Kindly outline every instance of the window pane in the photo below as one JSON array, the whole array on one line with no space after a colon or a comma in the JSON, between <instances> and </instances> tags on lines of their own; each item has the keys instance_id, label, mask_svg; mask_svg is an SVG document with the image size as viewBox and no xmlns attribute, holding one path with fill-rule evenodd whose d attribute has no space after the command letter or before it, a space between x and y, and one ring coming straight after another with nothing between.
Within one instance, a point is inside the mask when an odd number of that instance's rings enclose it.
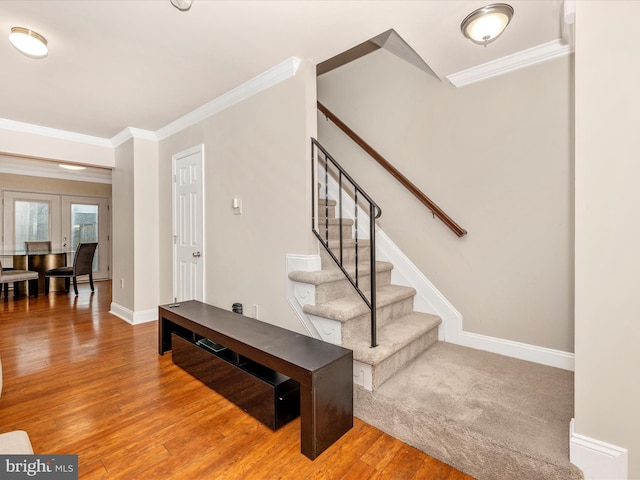
<instances>
[{"instance_id":1,"label":"window pane","mask_svg":"<svg viewBox=\"0 0 640 480\"><path fill-rule=\"evenodd\" d=\"M14 214L15 224L15 249L21 249L25 248L24 241L49 241L49 202L27 201L15 201L15 210Z\"/></svg>"},{"instance_id":2,"label":"window pane","mask_svg":"<svg viewBox=\"0 0 640 480\"><path fill-rule=\"evenodd\" d=\"M71 244L74 252L80 243L93 242L98 242L98 206L85 204L72 204L71 207ZM96 251L93 264L93 270L97 272L98 258L98 251Z\"/></svg>"}]
</instances>

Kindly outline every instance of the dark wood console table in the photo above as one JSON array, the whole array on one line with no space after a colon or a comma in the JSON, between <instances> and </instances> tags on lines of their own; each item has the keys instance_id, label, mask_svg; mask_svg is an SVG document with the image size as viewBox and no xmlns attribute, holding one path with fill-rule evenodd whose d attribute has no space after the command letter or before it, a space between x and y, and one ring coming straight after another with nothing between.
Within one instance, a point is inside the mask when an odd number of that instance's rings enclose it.
<instances>
[{"instance_id":1,"label":"dark wood console table","mask_svg":"<svg viewBox=\"0 0 640 480\"><path fill-rule=\"evenodd\" d=\"M172 349L172 333L183 335L190 332L218 343L264 366L289 377L300 383L301 453L313 460L337 440L353 426L353 356L350 350L197 301L191 301L159 306L159 355Z\"/></svg>"}]
</instances>

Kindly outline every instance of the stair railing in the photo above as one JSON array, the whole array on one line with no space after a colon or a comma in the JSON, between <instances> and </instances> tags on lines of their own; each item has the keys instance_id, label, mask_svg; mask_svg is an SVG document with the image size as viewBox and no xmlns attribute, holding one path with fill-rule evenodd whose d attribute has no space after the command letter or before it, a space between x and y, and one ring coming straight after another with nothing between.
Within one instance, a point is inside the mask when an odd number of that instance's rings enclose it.
<instances>
[{"instance_id":1,"label":"stair railing","mask_svg":"<svg viewBox=\"0 0 640 480\"><path fill-rule=\"evenodd\" d=\"M433 216L438 218L459 237L465 236L468 232L461 227L452 219L434 202L428 197L389 162L351 129L334 114L319 102L317 102L318 110L324 114L327 119L331 121L350 138L375 160L389 173L397 180L431 211Z\"/></svg>"},{"instance_id":2,"label":"stair railing","mask_svg":"<svg viewBox=\"0 0 640 480\"><path fill-rule=\"evenodd\" d=\"M375 238L375 220L381 216L381 209L322 146L317 140L312 138L312 231L370 310L371 342L371 347L377 347L376 329L376 271ZM354 203L354 210L353 214L354 226L355 271L352 275L344 265L343 216L343 194L352 196ZM361 209L368 212L370 281L368 285L370 289L368 297L360 281L360 254L359 224L363 215L358 213ZM329 231L329 176L336 179L338 186L338 195L336 213L336 218L339 228L337 255L330 244ZM324 221L319 218L319 203L320 199L324 200ZM316 171L319 179L323 177L322 187L319 187L316 195Z\"/></svg>"}]
</instances>

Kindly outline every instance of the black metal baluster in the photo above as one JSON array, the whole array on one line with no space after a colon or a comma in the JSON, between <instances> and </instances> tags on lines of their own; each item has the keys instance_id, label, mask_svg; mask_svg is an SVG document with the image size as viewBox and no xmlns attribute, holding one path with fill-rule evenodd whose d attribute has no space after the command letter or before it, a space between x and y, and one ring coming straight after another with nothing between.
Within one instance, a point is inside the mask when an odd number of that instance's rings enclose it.
<instances>
[{"instance_id":1,"label":"black metal baluster","mask_svg":"<svg viewBox=\"0 0 640 480\"><path fill-rule=\"evenodd\" d=\"M312 138L312 162L314 162L312 174L313 190L312 198L315 199L315 169L320 165L321 155L324 162L325 235L323 239L315 225L315 206L312 207L313 232L323 245L328 253L343 272L346 278L354 287L359 295L371 312L371 347L377 347L376 290L375 247L375 219L380 217L381 210L347 173L316 140ZM360 254L358 201L360 196L368 203L370 219L369 227L370 245L370 264L371 278L370 282L371 294L367 297L359 285L359 258ZM355 278L348 272L344 266L343 217L342 210L345 178L353 188L354 204L354 240L355 262ZM340 254L338 259L329 246L329 208L328 204L329 196L328 188L330 163L338 170L338 196L339 246Z\"/></svg>"},{"instance_id":2,"label":"black metal baluster","mask_svg":"<svg viewBox=\"0 0 640 480\"><path fill-rule=\"evenodd\" d=\"M369 223L370 231L370 261L371 267L370 282L371 294L370 292L371 312L371 346L372 348L377 346L377 306L376 299L377 301L376 282L376 265L375 242L375 212L373 203L369 203L369 215L370 219Z\"/></svg>"}]
</instances>

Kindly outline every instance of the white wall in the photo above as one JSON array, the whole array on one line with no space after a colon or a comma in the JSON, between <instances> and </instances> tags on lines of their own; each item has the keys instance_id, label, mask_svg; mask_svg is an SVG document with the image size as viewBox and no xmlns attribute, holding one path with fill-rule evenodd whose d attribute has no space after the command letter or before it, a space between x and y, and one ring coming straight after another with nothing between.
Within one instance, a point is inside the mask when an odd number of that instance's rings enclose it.
<instances>
[{"instance_id":1,"label":"white wall","mask_svg":"<svg viewBox=\"0 0 640 480\"><path fill-rule=\"evenodd\" d=\"M21 190L46 193L57 193L70 195L111 197L111 184L69 180L21 175L5 173L0 173L0 189Z\"/></svg>"},{"instance_id":2,"label":"white wall","mask_svg":"<svg viewBox=\"0 0 640 480\"><path fill-rule=\"evenodd\" d=\"M440 82L382 49L318 78L318 99L376 149L469 233L460 240L394 179L320 115L319 139L383 209L379 225L462 314L466 331L568 352L573 352L573 258L572 57L565 57L461 88Z\"/></svg>"},{"instance_id":3,"label":"white wall","mask_svg":"<svg viewBox=\"0 0 640 480\"><path fill-rule=\"evenodd\" d=\"M115 166L112 173L112 247L113 251L112 270L112 303L133 312L135 308L135 261L134 234L135 230L134 213L134 139L130 139L115 149ZM124 288L120 287L124 281Z\"/></svg>"},{"instance_id":4,"label":"white wall","mask_svg":"<svg viewBox=\"0 0 640 480\"><path fill-rule=\"evenodd\" d=\"M159 215L158 202L159 192L158 143L153 141L134 139L134 198L133 202L134 222L134 288L135 292L134 309L135 314L142 312L152 318L156 318L159 301L158 290L158 276L160 259L158 234L159 224Z\"/></svg>"},{"instance_id":5,"label":"white wall","mask_svg":"<svg viewBox=\"0 0 640 480\"><path fill-rule=\"evenodd\" d=\"M286 301L286 253L317 253L317 245L311 233L310 204L311 198L309 145L311 136L315 134L315 67L308 62L302 62L295 76L225 109L209 118L162 141L160 147L160 258L160 304L172 300L171 267L171 155L204 143L205 159L205 285L204 298L206 302L230 310L234 302L243 303L245 315L253 316L252 305L258 305L260 320L302 332L301 325ZM242 199L243 215L233 215L231 207L233 198Z\"/></svg>"},{"instance_id":6,"label":"white wall","mask_svg":"<svg viewBox=\"0 0 640 480\"><path fill-rule=\"evenodd\" d=\"M78 134L49 129L43 127L25 126L17 130L13 128L21 124L15 122L7 124L0 124L0 153L21 156L70 162L110 168L114 166L114 150L109 140Z\"/></svg>"},{"instance_id":7,"label":"white wall","mask_svg":"<svg viewBox=\"0 0 640 480\"><path fill-rule=\"evenodd\" d=\"M111 311L131 323L136 323L157 319L159 257L158 220L159 216L158 205L159 190L158 171L158 147L157 142L133 138L116 148L115 157L115 167L112 174L113 190L113 226L112 233L113 245L112 302Z\"/></svg>"},{"instance_id":8,"label":"white wall","mask_svg":"<svg viewBox=\"0 0 640 480\"><path fill-rule=\"evenodd\" d=\"M640 479L640 384L637 371L640 360L640 300L639 289L640 267L640 190L639 186L640 170L638 135L640 124L640 93L638 89L640 74L640 57L637 50L640 38L636 23L640 15L640 2L614 1L578 1L576 13L576 69L575 92L576 116L575 285L576 326L575 427L577 433L628 449L628 479Z\"/></svg>"}]
</instances>

